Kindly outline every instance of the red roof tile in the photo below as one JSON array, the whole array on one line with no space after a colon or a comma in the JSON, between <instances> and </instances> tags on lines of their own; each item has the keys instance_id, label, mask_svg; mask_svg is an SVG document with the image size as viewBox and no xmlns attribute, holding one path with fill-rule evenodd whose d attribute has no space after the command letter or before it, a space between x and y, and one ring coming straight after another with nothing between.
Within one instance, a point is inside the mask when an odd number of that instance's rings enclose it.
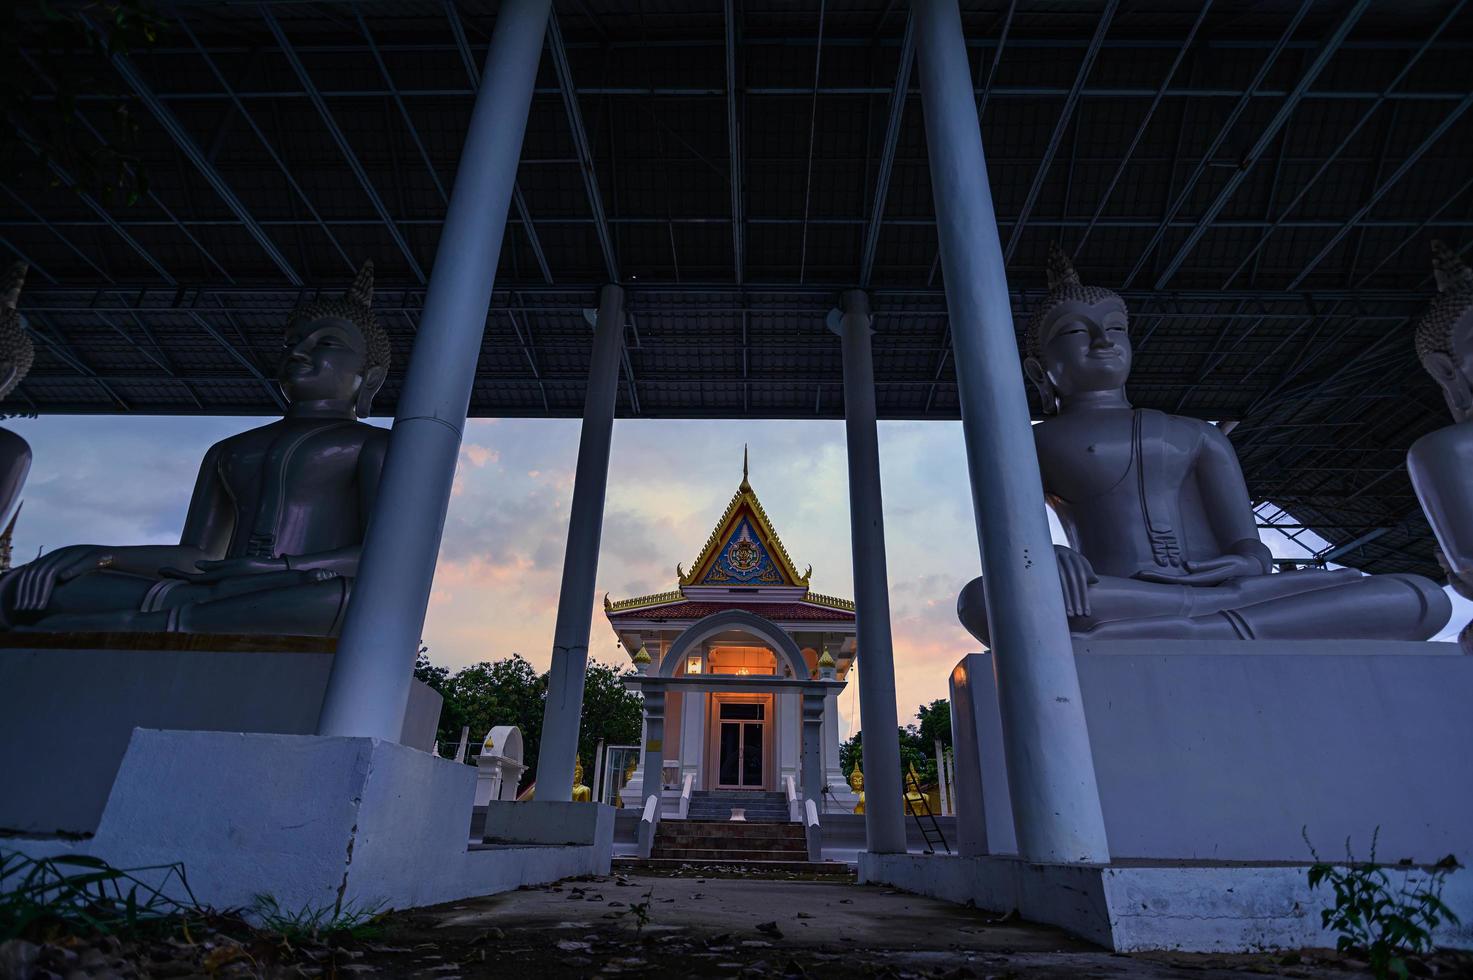
<instances>
[{"instance_id":1,"label":"red roof tile","mask_svg":"<svg viewBox=\"0 0 1473 980\"><path fill-rule=\"evenodd\" d=\"M855 620L855 612L801 602L782 603L727 601L698 601L686 600L666 605L613 612L606 614L611 621L632 620L665 622L679 620L697 620L716 613L734 609L746 610L769 620L785 622L798 621L851 622Z\"/></svg>"}]
</instances>

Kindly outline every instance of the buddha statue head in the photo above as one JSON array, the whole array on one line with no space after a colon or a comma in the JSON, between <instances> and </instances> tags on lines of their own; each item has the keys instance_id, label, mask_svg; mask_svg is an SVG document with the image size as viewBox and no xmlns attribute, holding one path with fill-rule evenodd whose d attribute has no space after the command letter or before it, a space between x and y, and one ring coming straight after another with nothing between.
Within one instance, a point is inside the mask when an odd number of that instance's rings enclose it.
<instances>
[{"instance_id":1,"label":"buddha statue head","mask_svg":"<svg viewBox=\"0 0 1473 980\"><path fill-rule=\"evenodd\" d=\"M1416 327L1415 346L1421 364L1439 385L1455 421L1462 422L1473 418L1473 273L1456 252L1439 241L1432 243L1434 259L1434 270L1438 293Z\"/></svg>"},{"instance_id":2,"label":"buddha statue head","mask_svg":"<svg viewBox=\"0 0 1473 980\"><path fill-rule=\"evenodd\" d=\"M1132 355L1127 329L1128 319L1125 303L1119 295L1104 287L1083 285L1070 260L1056 244L1051 244L1048 259L1049 292L1029 321L1026 332L1027 354L1024 364L1025 373L1038 390L1045 414L1057 412L1060 400L1085 392L1122 389L1129 375Z\"/></svg>"},{"instance_id":3,"label":"buddha statue head","mask_svg":"<svg viewBox=\"0 0 1473 980\"><path fill-rule=\"evenodd\" d=\"M283 356L278 371L278 381L288 400L295 405L316 405L331 411L347 409L360 418L368 415L372 400L386 378L391 353L388 337L373 311L373 265L371 261L364 264L344 297L337 299L314 299L294 312L287 328Z\"/></svg>"},{"instance_id":4,"label":"buddha statue head","mask_svg":"<svg viewBox=\"0 0 1473 980\"><path fill-rule=\"evenodd\" d=\"M581 760L581 756L575 755L574 784L575 786L583 784L584 775L584 771Z\"/></svg>"},{"instance_id":5,"label":"buddha statue head","mask_svg":"<svg viewBox=\"0 0 1473 980\"><path fill-rule=\"evenodd\" d=\"M28 268L24 262L16 262L9 269L0 294L0 400L22 382L33 364L34 348L24 321L17 308L20 294Z\"/></svg>"},{"instance_id":6,"label":"buddha statue head","mask_svg":"<svg viewBox=\"0 0 1473 980\"><path fill-rule=\"evenodd\" d=\"M855 793L859 793L863 792L864 786L864 777L861 768L856 764L849 775L849 784L851 788Z\"/></svg>"}]
</instances>

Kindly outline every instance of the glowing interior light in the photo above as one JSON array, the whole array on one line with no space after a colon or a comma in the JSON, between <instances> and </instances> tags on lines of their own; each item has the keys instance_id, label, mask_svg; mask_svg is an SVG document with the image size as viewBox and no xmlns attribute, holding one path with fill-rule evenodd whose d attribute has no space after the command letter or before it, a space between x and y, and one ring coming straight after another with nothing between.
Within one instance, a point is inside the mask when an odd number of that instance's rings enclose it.
<instances>
[{"instance_id":1,"label":"glowing interior light","mask_svg":"<svg viewBox=\"0 0 1473 980\"><path fill-rule=\"evenodd\" d=\"M689 657L687 661L686 670L686 674L700 674L702 670L701 658L697 656L693 657Z\"/></svg>"}]
</instances>

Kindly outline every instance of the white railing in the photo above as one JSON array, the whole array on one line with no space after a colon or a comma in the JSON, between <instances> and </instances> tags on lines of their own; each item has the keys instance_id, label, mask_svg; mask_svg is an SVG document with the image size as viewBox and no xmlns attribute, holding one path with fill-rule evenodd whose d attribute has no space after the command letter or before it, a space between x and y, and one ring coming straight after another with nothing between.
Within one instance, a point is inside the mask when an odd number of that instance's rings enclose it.
<instances>
[{"instance_id":1,"label":"white railing","mask_svg":"<svg viewBox=\"0 0 1473 980\"><path fill-rule=\"evenodd\" d=\"M683 781L678 814L680 819L687 819L691 801L695 777L695 773L687 773Z\"/></svg>"},{"instance_id":2,"label":"white railing","mask_svg":"<svg viewBox=\"0 0 1473 980\"><path fill-rule=\"evenodd\" d=\"M647 798L642 815L638 835L639 855L643 858L649 857L653 847L656 828L660 817L660 798L658 794L652 794Z\"/></svg>"},{"instance_id":3,"label":"white railing","mask_svg":"<svg viewBox=\"0 0 1473 980\"><path fill-rule=\"evenodd\" d=\"M794 776L790 774L784 777L785 788L790 822L799 822L801 818L801 802L796 787Z\"/></svg>"},{"instance_id":4,"label":"white railing","mask_svg":"<svg viewBox=\"0 0 1473 980\"><path fill-rule=\"evenodd\" d=\"M819 821L818 807L813 799L809 798L803 801L806 813L805 826L805 835L809 862L822 862L822 842Z\"/></svg>"}]
</instances>

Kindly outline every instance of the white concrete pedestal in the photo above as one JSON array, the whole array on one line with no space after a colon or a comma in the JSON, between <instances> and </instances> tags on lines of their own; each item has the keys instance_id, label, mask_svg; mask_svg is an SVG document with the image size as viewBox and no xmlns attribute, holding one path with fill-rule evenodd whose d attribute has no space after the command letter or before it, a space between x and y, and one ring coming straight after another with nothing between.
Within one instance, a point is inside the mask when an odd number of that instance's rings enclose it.
<instances>
[{"instance_id":1,"label":"white concrete pedestal","mask_svg":"<svg viewBox=\"0 0 1473 980\"><path fill-rule=\"evenodd\" d=\"M396 743L366 738L137 730L130 742L95 836L71 851L94 855L124 869L182 862L196 899L217 908L249 907L257 895L268 894L285 910L383 903L387 908L405 908L494 893L574 875L608 873L612 841L575 846L517 845L467 848L476 770ZM58 852L54 841L11 838L0 846L33 854Z\"/></svg>"},{"instance_id":2,"label":"white concrete pedestal","mask_svg":"<svg viewBox=\"0 0 1473 980\"><path fill-rule=\"evenodd\" d=\"M1161 950L1220 952L1334 947L1335 935L1320 928L1320 911L1333 903L1327 885L1311 892L1306 881L1307 865L1143 862L1112 865L1032 864L1012 856L958 856L859 853L859 883L883 883L915 893L1004 913L1015 910L1025 920L1054 925L1118 952ZM1442 898L1464 922L1463 926L1442 925L1433 936L1437 946L1473 949L1473 872L1463 867L1447 878ZM1413 888L1426 879L1423 871L1411 870ZM1393 885L1401 883L1402 869L1388 869Z\"/></svg>"}]
</instances>

